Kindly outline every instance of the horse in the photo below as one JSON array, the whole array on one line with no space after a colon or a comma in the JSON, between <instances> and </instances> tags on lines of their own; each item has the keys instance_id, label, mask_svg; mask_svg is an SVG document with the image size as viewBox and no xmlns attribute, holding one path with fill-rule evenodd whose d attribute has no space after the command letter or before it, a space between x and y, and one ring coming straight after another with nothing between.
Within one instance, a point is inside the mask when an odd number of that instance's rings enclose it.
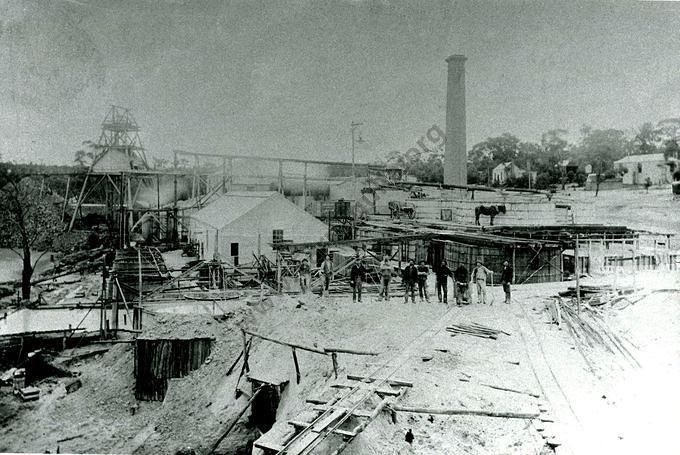
<instances>
[{"instance_id":1,"label":"horse","mask_svg":"<svg viewBox=\"0 0 680 455\"><path fill-rule=\"evenodd\" d=\"M395 220L399 220L402 214L406 215L410 219L415 219L416 215L416 210L414 204L405 202L403 204L397 201L388 201L388 207L390 211L390 215L391 219Z\"/></svg>"},{"instance_id":2,"label":"horse","mask_svg":"<svg viewBox=\"0 0 680 455\"><path fill-rule=\"evenodd\" d=\"M493 225L494 219L499 213L504 214L506 213L506 209L505 205L489 206L480 205L480 206L475 207L475 224L480 225L479 219L481 215L485 215L490 217L490 225Z\"/></svg>"}]
</instances>

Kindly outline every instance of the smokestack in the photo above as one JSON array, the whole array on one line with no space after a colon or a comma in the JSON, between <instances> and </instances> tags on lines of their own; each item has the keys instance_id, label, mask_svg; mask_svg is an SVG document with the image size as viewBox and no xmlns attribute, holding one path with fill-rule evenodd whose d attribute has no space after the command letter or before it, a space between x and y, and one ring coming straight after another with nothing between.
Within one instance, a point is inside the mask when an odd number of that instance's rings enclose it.
<instances>
[{"instance_id":1,"label":"smokestack","mask_svg":"<svg viewBox=\"0 0 680 455\"><path fill-rule=\"evenodd\" d=\"M444 184L467 185L466 125L465 98L465 65L466 57L462 55L452 55L446 59L448 67L446 123L446 136L444 166Z\"/></svg>"}]
</instances>

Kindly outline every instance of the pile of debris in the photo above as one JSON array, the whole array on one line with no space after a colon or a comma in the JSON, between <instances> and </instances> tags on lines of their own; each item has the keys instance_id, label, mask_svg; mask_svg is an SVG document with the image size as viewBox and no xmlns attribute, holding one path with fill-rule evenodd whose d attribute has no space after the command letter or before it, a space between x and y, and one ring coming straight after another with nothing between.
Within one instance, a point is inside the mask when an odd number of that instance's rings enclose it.
<instances>
[{"instance_id":1,"label":"pile of debris","mask_svg":"<svg viewBox=\"0 0 680 455\"><path fill-rule=\"evenodd\" d=\"M589 306L598 306L616 303L623 300L627 300L627 297L635 292L635 289L631 287L621 288L615 288L609 285L596 286L592 285L580 285L580 296ZM576 287L570 287L565 291L559 292L559 297L577 298L577 291Z\"/></svg>"},{"instance_id":2,"label":"pile of debris","mask_svg":"<svg viewBox=\"0 0 680 455\"><path fill-rule=\"evenodd\" d=\"M502 330L486 327L480 324L474 323L470 323L469 325L463 324L454 324L445 328L453 336L460 334L492 339L496 340L499 334L504 334L510 337L509 333Z\"/></svg>"},{"instance_id":3,"label":"pile of debris","mask_svg":"<svg viewBox=\"0 0 680 455\"><path fill-rule=\"evenodd\" d=\"M609 326L600 312L605 305L610 305L626 300L626 306L631 303L629 296L634 292L632 288L616 290L610 286L583 286L580 290L582 299L579 307L576 290L572 287L547 301L546 308L551 317L553 322L559 326L565 326L575 341L578 349L583 353L583 348L591 348L599 347L612 354L620 354L632 366L640 367L639 363L630 350L635 347L632 342L616 334Z\"/></svg>"}]
</instances>

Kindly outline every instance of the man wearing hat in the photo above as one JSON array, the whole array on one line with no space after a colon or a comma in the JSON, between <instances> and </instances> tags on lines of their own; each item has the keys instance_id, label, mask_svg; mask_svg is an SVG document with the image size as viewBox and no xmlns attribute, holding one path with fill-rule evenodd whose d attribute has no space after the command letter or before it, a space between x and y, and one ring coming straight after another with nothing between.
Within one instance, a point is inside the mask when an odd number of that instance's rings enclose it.
<instances>
[{"instance_id":1,"label":"man wearing hat","mask_svg":"<svg viewBox=\"0 0 680 455\"><path fill-rule=\"evenodd\" d=\"M511 299L511 289L510 285L512 284L513 280L513 269L507 260L503 264L503 269L501 273L501 281L505 295L505 303L510 305Z\"/></svg>"},{"instance_id":2,"label":"man wearing hat","mask_svg":"<svg viewBox=\"0 0 680 455\"><path fill-rule=\"evenodd\" d=\"M487 268L482 264L481 260L477 260L475 268L472 273L472 280L476 283L477 295L478 302L482 304L486 304L486 285L487 277L492 277L493 272Z\"/></svg>"}]
</instances>

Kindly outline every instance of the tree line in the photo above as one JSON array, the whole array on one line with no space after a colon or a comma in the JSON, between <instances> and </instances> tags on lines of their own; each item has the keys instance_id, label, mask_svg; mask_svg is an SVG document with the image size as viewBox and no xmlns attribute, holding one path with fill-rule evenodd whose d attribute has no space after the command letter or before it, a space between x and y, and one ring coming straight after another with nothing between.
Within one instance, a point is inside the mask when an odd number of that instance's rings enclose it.
<instances>
[{"instance_id":1,"label":"tree line","mask_svg":"<svg viewBox=\"0 0 680 455\"><path fill-rule=\"evenodd\" d=\"M568 131L563 129L553 129L542 134L539 142L523 141L513 134L507 133L487 139L474 145L467 153L468 161L467 165L468 183L493 186L499 185L493 181L492 170L500 164L512 163L525 171L535 172L535 178L530 179L530 172L525 172L522 176L509 178L502 184L509 187L545 189L571 183L583 186L587 176L586 167L590 165L590 172L596 175L597 183L617 175L614 165L615 161L627 155L661 153L668 157L679 157L680 118L672 118L655 123L648 122L633 131L628 132L618 129L597 129L587 126L581 128L578 140L572 143L568 139ZM436 146L410 149L406 152L390 152L386 156L383 163L400 167L423 183L443 183L444 142Z\"/></svg>"}]
</instances>

